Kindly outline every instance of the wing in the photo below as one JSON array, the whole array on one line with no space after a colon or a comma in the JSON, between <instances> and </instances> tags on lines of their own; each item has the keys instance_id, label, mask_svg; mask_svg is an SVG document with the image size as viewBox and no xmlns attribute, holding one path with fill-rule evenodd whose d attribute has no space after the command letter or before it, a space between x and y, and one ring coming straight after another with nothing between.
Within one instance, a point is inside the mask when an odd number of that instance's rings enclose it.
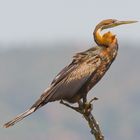
<instances>
[{"instance_id":1,"label":"wing","mask_svg":"<svg viewBox=\"0 0 140 140\"><path fill-rule=\"evenodd\" d=\"M57 74L57 75L53 80L51 84L51 85L54 84L55 85L59 82L67 75L72 71L75 69L76 69L76 68L78 65L72 62L71 64L67 66L63 69L62 70L61 72Z\"/></svg>"},{"instance_id":2,"label":"wing","mask_svg":"<svg viewBox=\"0 0 140 140\"><path fill-rule=\"evenodd\" d=\"M97 47L93 47L83 52L78 53L72 57L74 58L71 64L67 66L59 72L52 82L51 84L56 84L60 81L67 75L71 72L75 70L79 65L80 64L84 61L86 61L84 60L88 58L87 57L89 54L89 52L92 52L92 57L94 60L97 56L98 52L96 51L98 51Z\"/></svg>"},{"instance_id":3,"label":"wing","mask_svg":"<svg viewBox=\"0 0 140 140\"><path fill-rule=\"evenodd\" d=\"M81 88L88 80L91 76L97 69L100 65L101 64L101 60L99 56L95 53L91 54L93 55L87 53L87 51L84 52L76 54L71 64L64 68L55 78L52 82L49 88L44 91L40 98L33 106L33 107L38 106L38 107L43 105L47 103L48 102L63 99L67 99L65 100L72 98Z\"/></svg>"}]
</instances>

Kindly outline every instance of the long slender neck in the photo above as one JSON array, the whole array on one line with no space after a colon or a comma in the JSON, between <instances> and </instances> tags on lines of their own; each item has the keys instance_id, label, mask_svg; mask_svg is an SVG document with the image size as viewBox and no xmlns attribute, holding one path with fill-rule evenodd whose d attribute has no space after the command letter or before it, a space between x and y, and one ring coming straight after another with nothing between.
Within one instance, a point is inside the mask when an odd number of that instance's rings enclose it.
<instances>
[{"instance_id":1,"label":"long slender neck","mask_svg":"<svg viewBox=\"0 0 140 140\"><path fill-rule=\"evenodd\" d=\"M99 45L103 45L101 32L102 30L103 29L99 28L96 27L94 32L93 33L94 39L98 46Z\"/></svg>"},{"instance_id":2,"label":"long slender neck","mask_svg":"<svg viewBox=\"0 0 140 140\"><path fill-rule=\"evenodd\" d=\"M102 34L104 35L101 34L102 28L103 27L98 27L98 25L95 29L93 34L95 42L98 44L96 45L102 46L106 46L106 47L112 44L112 43L114 44L118 43L117 42L116 36L111 33L110 31L106 33Z\"/></svg>"}]
</instances>

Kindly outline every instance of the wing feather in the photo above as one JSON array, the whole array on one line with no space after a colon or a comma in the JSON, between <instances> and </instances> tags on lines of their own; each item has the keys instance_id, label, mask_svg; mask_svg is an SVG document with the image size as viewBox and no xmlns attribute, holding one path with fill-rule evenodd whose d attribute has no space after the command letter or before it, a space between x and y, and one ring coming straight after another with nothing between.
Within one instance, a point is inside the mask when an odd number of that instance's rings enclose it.
<instances>
[{"instance_id":1,"label":"wing feather","mask_svg":"<svg viewBox=\"0 0 140 140\"><path fill-rule=\"evenodd\" d=\"M54 79L51 84L49 88L47 88L41 96L40 99L32 106L41 106L47 103L48 102L63 99L69 99L73 97L91 77L92 75L93 77L93 73L96 72L97 68L100 66L101 62L101 58L96 54L91 54L93 55L89 57L89 53L88 55L86 50L86 53L77 54L77 60L75 56L71 64L64 68ZM81 55L81 59L79 58Z\"/></svg>"},{"instance_id":2,"label":"wing feather","mask_svg":"<svg viewBox=\"0 0 140 140\"><path fill-rule=\"evenodd\" d=\"M62 70L58 76L58 78L54 78L56 79L52 82L54 85L53 89L54 88L56 88L56 91L52 93L51 94L50 101L53 101L63 99L69 99L73 97L90 78L91 76L96 70L100 65L101 64L101 60L99 56L97 55L95 55L93 56L85 61L85 57L83 63L80 59L80 63L76 61L78 63L72 63L67 67ZM56 85L57 87L57 88L55 87Z\"/></svg>"}]
</instances>

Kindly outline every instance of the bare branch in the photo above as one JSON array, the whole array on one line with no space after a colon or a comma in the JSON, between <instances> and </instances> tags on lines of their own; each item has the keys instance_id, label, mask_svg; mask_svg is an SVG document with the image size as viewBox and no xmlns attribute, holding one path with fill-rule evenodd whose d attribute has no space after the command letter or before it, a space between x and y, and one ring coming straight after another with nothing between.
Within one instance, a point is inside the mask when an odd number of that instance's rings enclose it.
<instances>
[{"instance_id":1,"label":"bare branch","mask_svg":"<svg viewBox=\"0 0 140 140\"><path fill-rule=\"evenodd\" d=\"M93 101L97 100L99 99L95 97L95 99L94 97L91 101L84 103L82 101L80 102L78 107L74 107L70 105L69 104L64 102L61 100L60 103L70 108L83 115L83 116L88 123L89 126L91 130L91 134L95 137L95 140L104 140L104 136L103 136L98 123L95 119L93 115L92 116L93 104L92 105Z\"/></svg>"}]
</instances>

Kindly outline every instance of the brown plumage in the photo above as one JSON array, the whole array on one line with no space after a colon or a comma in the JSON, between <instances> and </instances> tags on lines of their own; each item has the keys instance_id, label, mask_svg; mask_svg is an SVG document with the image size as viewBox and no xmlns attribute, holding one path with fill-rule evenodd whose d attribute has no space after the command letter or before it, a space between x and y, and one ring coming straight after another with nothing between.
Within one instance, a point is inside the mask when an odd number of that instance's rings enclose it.
<instances>
[{"instance_id":1,"label":"brown plumage","mask_svg":"<svg viewBox=\"0 0 140 140\"><path fill-rule=\"evenodd\" d=\"M41 107L49 102L60 100L64 100L70 103L74 103L79 102L80 99L83 99L85 103L88 91L100 80L109 68L112 63L114 60L117 54L118 48L117 37L110 32L108 32L102 35L101 34L100 32L104 29L110 28L123 24L127 24L137 22L135 21L118 21L113 19L109 19L101 22L97 25L93 33L94 39L98 46L96 46L90 49L80 53L77 53L73 58L73 60L70 65L66 66L55 78L52 82L50 86L44 92L36 102L32 105L30 109L21 114L17 116L12 120L5 124L4 123L4 127L9 127L13 125L27 116L31 114Z\"/></svg>"}]
</instances>

